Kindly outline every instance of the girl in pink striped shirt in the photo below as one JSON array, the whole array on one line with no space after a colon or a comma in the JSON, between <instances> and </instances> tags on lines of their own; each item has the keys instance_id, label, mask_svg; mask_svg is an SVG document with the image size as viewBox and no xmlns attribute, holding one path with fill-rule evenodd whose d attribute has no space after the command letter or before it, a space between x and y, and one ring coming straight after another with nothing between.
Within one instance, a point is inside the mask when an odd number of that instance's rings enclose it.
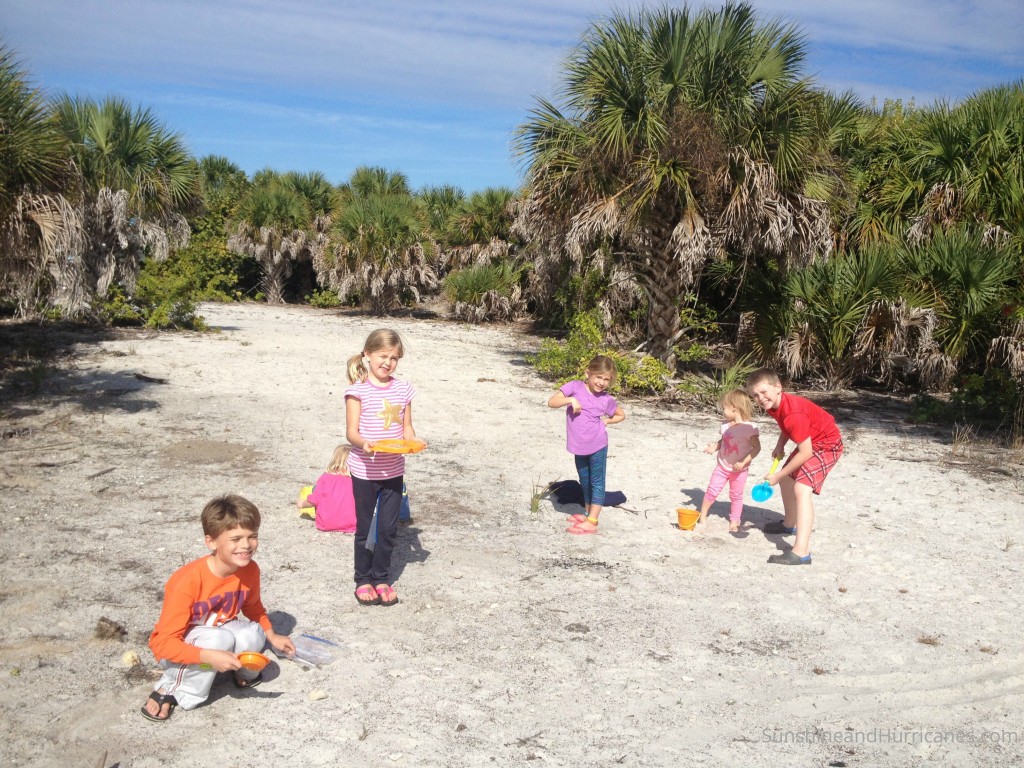
<instances>
[{"instance_id":1,"label":"girl in pink striped shirt","mask_svg":"<svg viewBox=\"0 0 1024 768\"><path fill-rule=\"evenodd\" d=\"M375 453L373 446L375 441L389 438L411 439L416 437L412 422L412 400L416 392L411 384L393 377L404 352L401 337L391 329L377 329L367 337L362 353L348 360L348 378L352 385L345 390L347 438L354 448L349 458L357 521L354 545L356 599L362 605L393 606L399 601L390 581L390 565L397 532L403 490L404 456L399 454ZM377 511L376 543L367 548L376 507Z\"/></svg>"}]
</instances>

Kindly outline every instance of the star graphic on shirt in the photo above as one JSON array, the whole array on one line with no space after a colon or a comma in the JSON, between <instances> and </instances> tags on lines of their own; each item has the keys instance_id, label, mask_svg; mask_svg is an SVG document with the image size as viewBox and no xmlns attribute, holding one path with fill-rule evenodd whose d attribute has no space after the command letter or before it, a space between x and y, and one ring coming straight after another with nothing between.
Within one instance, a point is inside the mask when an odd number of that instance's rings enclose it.
<instances>
[{"instance_id":1,"label":"star graphic on shirt","mask_svg":"<svg viewBox=\"0 0 1024 768\"><path fill-rule=\"evenodd\" d=\"M400 410L399 406L391 404L387 399L382 400L383 409L375 415L383 419L385 429L389 428L400 421Z\"/></svg>"}]
</instances>

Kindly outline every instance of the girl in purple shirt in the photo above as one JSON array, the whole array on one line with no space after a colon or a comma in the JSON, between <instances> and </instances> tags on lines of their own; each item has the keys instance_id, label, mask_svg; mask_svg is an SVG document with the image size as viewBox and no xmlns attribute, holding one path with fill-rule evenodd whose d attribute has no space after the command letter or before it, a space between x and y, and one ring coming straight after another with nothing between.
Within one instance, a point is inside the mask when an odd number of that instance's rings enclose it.
<instances>
[{"instance_id":1,"label":"girl in purple shirt","mask_svg":"<svg viewBox=\"0 0 1024 768\"><path fill-rule=\"evenodd\" d=\"M625 414L608 391L615 378L616 370L612 359L604 355L598 355L591 360L586 369L586 379L570 381L562 386L547 402L550 408L566 407L567 450L575 455L575 462L584 497L585 514L572 516L573 523L565 530L571 534L580 535L596 533L604 498L608 441L606 426L624 421Z\"/></svg>"}]
</instances>

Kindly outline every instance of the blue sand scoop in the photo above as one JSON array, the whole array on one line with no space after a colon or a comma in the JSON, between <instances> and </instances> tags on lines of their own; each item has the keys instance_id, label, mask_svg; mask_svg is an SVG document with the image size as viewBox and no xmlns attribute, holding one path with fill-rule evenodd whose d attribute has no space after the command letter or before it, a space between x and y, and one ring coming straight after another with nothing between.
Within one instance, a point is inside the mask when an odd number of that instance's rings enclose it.
<instances>
[{"instance_id":1,"label":"blue sand scoop","mask_svg":"<svg viewBox=\"0 0 1024 768\"><path fill-rule=\"evenodd\" d=\"M754 501L761 503L768 500L773 494L774 488L766 481L756 485L752 488L751 495ZM774 473L779 465L780 458L776 457L768 474Z\"/></svg>"}]
</instances>

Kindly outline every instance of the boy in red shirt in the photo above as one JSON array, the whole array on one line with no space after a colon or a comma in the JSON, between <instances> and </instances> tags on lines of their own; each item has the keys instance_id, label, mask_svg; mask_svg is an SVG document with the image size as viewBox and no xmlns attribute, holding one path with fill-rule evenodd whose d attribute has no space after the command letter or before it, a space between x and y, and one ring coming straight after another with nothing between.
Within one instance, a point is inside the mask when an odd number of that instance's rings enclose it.
<instances>
[{"instance_id":1,"label":"boy in red shirt","mask_svg":"<svg viewBox=\"0 0 1024 768\"><path fill-rule=\"evenodd\" d=\"M779 470L766 476L765 480L772 486L780 485L785 512L784 522L765 525L764 532L788 535L795 533L797 538L791 550L769 557L768 563L795 565L811 564L809 543L814 521L813 494L820 494L825 478L838 461L843 451L842 439L833 417L819 406L807 399L784 392L778 374L773 369L763 368L752 373L747 380L747 389L754 401L776 420L782 432L772 453L773 458L782 458L788 440L796 442L796 449Z\"/></svg>"},{"instance_id":2,"label":"boy in red shirt","mask_svg":"<svg viewBox=\"0 0 1024 768\"><path fill-rule=\"evenodd\" d=\"M206 543L211 553L183 566L174 572L166 583L161 615L148 643L164 672L141 712L147 719L160 722L169 719L176 705L190 710L206 700L217 672L232 672L238 688L253 688L262 681L262 676L245 677L237 654L248 651L261 652L268 641L279 652L294 653L294 645L288 637L275 633L260 598L260 570L252 558L257 550L260 513L254 504L241 496L229 495L211 500L204 508L201 517Z\"/></svg>"}]
</instances>

